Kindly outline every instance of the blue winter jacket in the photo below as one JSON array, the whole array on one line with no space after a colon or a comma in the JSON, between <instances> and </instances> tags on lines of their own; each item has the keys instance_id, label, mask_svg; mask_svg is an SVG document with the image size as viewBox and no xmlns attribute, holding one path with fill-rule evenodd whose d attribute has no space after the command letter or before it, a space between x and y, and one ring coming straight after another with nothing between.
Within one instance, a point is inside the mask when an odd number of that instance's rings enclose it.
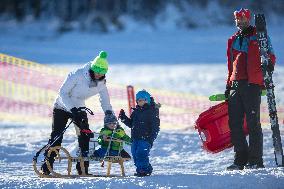
<instances>
[{"instance_id":1,"label":"blue winter jacket","mask_svg":"<svg viewBox=\"0 0 284 189\"><path fill-rule=\"evenodd\" d=\"M146 104L142 107L138 106L137 107L132 109L134 110L129 119L126 115L125 117L122 121L125 125L131 128L131 136L132 140L142 139L146 140L152 145L157 136L160 129L159 109L156 107L154 103L150 103L152 105Z\"/></svg>"}]
</instances>

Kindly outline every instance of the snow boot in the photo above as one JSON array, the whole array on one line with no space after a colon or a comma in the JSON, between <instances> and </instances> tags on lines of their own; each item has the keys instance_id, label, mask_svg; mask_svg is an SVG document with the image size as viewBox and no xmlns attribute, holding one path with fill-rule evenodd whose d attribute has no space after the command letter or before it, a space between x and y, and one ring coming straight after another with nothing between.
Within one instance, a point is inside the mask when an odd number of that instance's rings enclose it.
<instances>
[{"instance_id":1,"label":"snow boot","mask_svg":"<svg viewBox=\"0 0 284 189\"><path fill-rule=\"evenodd\" d=\"M244 168L245 167L240 165L234 164L233 164L227 167L228 172L229 171L238 170L243 170Z\"/></svg>"},{"instance_id":2,"label":"snow boot","mask_svg":"<svg viewBox=\"0 0 284 189\"><path fill-rule=\"evenodd\" d=\"M48 168L47 169L47 164L45 163L43 163L41 167L41 173L44 175L50 175L50 172Z\"/></svg>"},{"instance_id":3,"label":"snow boot","mask_svg":"<svg viewBox=\"0 0 284 189\"><path fill-rule=\"evenodd\" d=\"M245 168L246 169L259 169L264 168L266 167L262 164L250 164L250 163L246 165Z\"/></svg>"},{"instance_id":4,"label":"snow boot","mask_svg":"<svg viewBox=\"0 0 284 189\"><path fill-rule=\"evenodd\" d=\"M82 175L82 168L81 170L80 162L77 162L76 167L76 168L78 175ZM84 163L85 171L86 175L92 175L88 173L89 163L89 161L84 161Z\"/></svg>"},{"instance_id":5,"label":"snow boot","mask_svg":"<svg viewBox=\"0 0 284 189\"><path fill-rule=\"evenodd\" d=\"M138 172L134 174L134 176L141 177L149 176L152 174L150 173L146 173L148 172L140 171L142 172Z\"/></svg>"},{"instance_id":6,"label":"snow boot","mask_svg":"<svg viewBox=\"0 0 284 189\"><path fill-rule=\"evenodd\" d=\"M131 158L131 156L123 149L120 153L121 157L124 158Z\"/></svg>"},{"instance_id":7,"label":"snow boot","mask_svg":"<svg viewBox=\"0 0 284 189\"><path fill-rule=\"evenodd\" d=\"M41 167L41 173L45 175L50 175L50 172L47 166L46 162L44 162ZM47 161L48 160L52 169L53 169L54 157L50 158L48 158L46 157L45 161Z\"/></svg>"}]
</instances>

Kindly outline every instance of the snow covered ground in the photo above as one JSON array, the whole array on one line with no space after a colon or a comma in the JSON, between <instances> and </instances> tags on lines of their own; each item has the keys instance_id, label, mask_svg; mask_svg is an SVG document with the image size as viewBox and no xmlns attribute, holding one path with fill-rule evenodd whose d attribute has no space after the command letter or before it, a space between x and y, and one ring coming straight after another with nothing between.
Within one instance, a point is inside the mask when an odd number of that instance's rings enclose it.
<instances>
[{"instance_id":1,"label":"snow covered ground","mask_svg":"<svg viewBox=\"0 0 284 189\"><path fill-rule=\"evenodd\" d=\"M261 170L237 171L225 171L226 166L231 163L233 155L232 150L226 150L218 154L209 154L201 149L199 139L197 133L192 130L185 132L161 132L152 150L151 157L151 161L155 171L151 177L139 178L132 176L135 170L132 162L125 163L127 177L123 178L95 178L61 179L41 179L37 177L33 171L31 162L33 156L38 149L46 143L48 134L51 129L47 127L43 128L24 126L8 126L6 127L1 127L0 150L0 188L101 188L203 188L254 188L261 189L269 188L273 189L275 188L282 189L284 182L284 172L283 168L276 168L274 164L271 137L271 133L269 129L264 129L264 158L266 169ZM63 146L75 145L74 131L70 128L65 136L64 142ZM91 165L90 169L92 173L97 173L102 170L100 163L96 162ZM112 173L119 173L118 166L113 164L114 168ZM125 149L129 151L129 146Z\"/></svg>"},{"instance_id":2,"label":"snow covered ground","mask_svg":"<svg viewBox=\"0 0 284 189\"><path fill-rule=\"evenodd\" d=\"M151 153L151 161L154 168L153 176L144 178L137 178L133 176L135 169L132 161L125 163L127 177L123 178L95 178L61 179L41 179L36 176L32 168L32 158L37 150L47 143L51 128L48 126L36 126L26 125L22 126L12 125L0 125L0 188L116 188L249 188L262 189L269 188L274 189L279 189L283 188L284 182L284 169L275 167L272 143L271 132L268 126L264 126L264 160L266 168L262 170L234 171L225 171L225 169L232 161L233 155L232 148L217 154L210 154L201 149L201 143L196 131L192 129L185 131L178 131L162 130L158 138L155 143ZM149 65L142 65L138 69L136 66L132 73L124 72L129 65L114 65L109 74L109 78L110 82L118 81L122 84L130 83L129 79L136 75L136 79L131 80L132 84L146 88L159 88L190 92L194 91L198 94L206 95L223 90L223 85L225 69L223 65L216 65L208 72L208 65L157 65L149 67ZM64 146L71 151L77 146L74 129L70 127L64 137ZM283 81L284 67L279 67L278 71L275 73L277 85L282 87L282 89L277 89L283 97ZM92 173L105 172L100 166L99 162L94 162L90 168ZM114 164L114 171L119 174L118 166ZM92 126L93 130L98 131L99 125ZM147 79L143 79L143 74L147 74ZM170 72L166 72L166 68L170 68ZM130 152L128 145L125 149ZM281 129L283 132L283 123ZM139 72L142 68L143 72ZM158 80L156 75L159 75ZM120 79L117 80L118 75Z\"/></svg>"},{"instance_id":3,"label":"snow covered ground","mask_svg":"<svg viewBox=\"0 0 284 189\"><path fill-rule=\"evenodd\" d=\"M48 36L46 31L37 28L37 30L31 30L23 25L22 30L17 31L7 28L2 29L0 38L1 42L0 46L1 52L22 58L43 63L55 63L62 62L67 63L90 61L98 51L103 49L109 52L109 60L111 64L110 71L108 75L109 82L124 84L132 84L141 88L156 88L177 91L189 92L194 94L207 96L216 93L223 92L226 78L225 51L227 37L233 32L233 28L213 28L204 30L156 32L148 31L131 31L106 35L70 33L62 37L52 35ZM132 160L126 163L126 178L95 178L61 179L40 179L34 173L32 167L32 158L37 150L46 144L51 130L50 126L18 125L8 125L0 124L0 188L120 188L225 188L280 189L284 188L284 169L275 167L272 143L271 132L268 126L264 126L264 160L266 168L261 170L233 171L225 171L226 167L232 162L233 156L232 148L217 154L209 154L200 148L201 144L197 132L192 129L185 131L177 130L173 131L167 130L162 130L155 143L151 153L151 160L154 170L152 177L138 178L132 176L135 170ZM282 27L271 28L273 45L278 56L278 64L274 76L276 87L277 104L283 107L284 85L283 49L284 39L282 32ZM65 133L63 146L73 149L76 144L75 132L73 128ZM97 162L91 165L91 172L96 173L103 170ZM280 120L282 132L283 130L283 120ZM92 126L93 130L97 130L99 126ZM125 149L130 152L129 147Z\"/></svg>"}]
</instances>

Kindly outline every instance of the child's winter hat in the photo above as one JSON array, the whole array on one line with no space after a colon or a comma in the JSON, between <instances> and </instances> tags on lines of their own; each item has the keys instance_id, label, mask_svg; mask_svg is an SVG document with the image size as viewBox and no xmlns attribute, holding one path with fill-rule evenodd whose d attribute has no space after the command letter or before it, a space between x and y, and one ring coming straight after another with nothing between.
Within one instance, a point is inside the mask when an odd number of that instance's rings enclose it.
<instances>
[{"instance_id":1,"label":"child's winter hat","mask_svg":"<svg viewBox=\"0 0 284 189\"><path fill-rule=\"evenodd\" d=\"M104 125L107 125L113 123L117 123L118 120L117 119L115 115L113 114L106 114L104 118Z\"/></svg>"},{"instance_id":2,"label":"child's winter hat","mask_svg":"<svg viewBox=\"0 0 284 189\"><path fill-rule=\"evenodd\" d=\"M136 94L136 101L140 99L142 99L146 100L149 105L151 101L150 97L152 96L144 89L140 91Z\"/></svg>"},{"instance_id":3,"label":"child's winter hat","mask_svg":"<svg viewBox=\"0 0 284 189\"><path fill-rule=\"evenodd\" d=\"M95 72L96 73L101 74L103 75L107 73L108 69L108 61L106 60L107 54L105 51L101 51L97 57L92 61L91 66L91 70Z\"/></svg>"}]
</instances>

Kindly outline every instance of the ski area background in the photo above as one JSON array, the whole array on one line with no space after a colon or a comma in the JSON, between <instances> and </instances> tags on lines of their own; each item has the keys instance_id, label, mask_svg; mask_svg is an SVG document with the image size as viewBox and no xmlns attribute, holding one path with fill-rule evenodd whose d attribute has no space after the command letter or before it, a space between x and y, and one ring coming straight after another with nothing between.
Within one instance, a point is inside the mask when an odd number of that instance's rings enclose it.
<instances>
[{"instance_id":1,"label":"ski area background","mask_svg":"<svg viewBox=\"0 0 284 189\"><path fill-rule=\"evenodd\" d=\"M227 39L236 31L232 12L241 7L251 8L252 13L265 13L268 31L277 59L275 70L273 76L276 86L275 90L281 135L283 141L284 109L284 39L283 31L284 2L280 0L263 1L186 0L182 1L174 0L83 0L79 1L63 0L59 1L43 0L2 0L0 4L0 54L12 56L11 60L27 60L37 63L22 65L24 69L33 71L22 73L14 69L4 69L0 67L0 188L215 188L245 188L260 189L264 188L281 189L284 185L284 169L276 167L274 159L272 139L266 102L266 97L262 97L262 125L264 136L264 164L266 168L260 170L226 171L226 167L233 162L233 149L228 149L216 154L210 154L201 148L202 144L194 127L194 122L200 113L218 103L207 100L209 95L224 92L227 73L226 54ZM32 168L32 159L36 152L48 141L51 130L51 122L52 100L69 70L75 69L92 60L102 50L107 51L110 69L107 75L107 81L116 114L122 108L127 109L126 85L134 85L135 91L146 88L162 104L161 113L161 131L152 149L150 159L154 169L152 176L143 178L134 177L135 168L132 161L125 163L126 177L108 178L44 179L37 177ZM102 112L98 99L92 99L89 104L96 113L90 124L92 130L98 132L102 125ZM73 153L78 146L74 128L72 125L64 135L63 146ZM90 173L105 174L105 168L101 168L99 162L91 162ZM50 95L47 101L37 100L41 93ZM118 165L113 165L112 173L119 174ZM130 130L122 125L129 135ZM126 145L126 150L130 153L130 147ZM35 75L33 66L38 70ZM27 89L28 93L20 92ZM0 65L4 62L1 58Z\"/></svg>"}]
</instances>

